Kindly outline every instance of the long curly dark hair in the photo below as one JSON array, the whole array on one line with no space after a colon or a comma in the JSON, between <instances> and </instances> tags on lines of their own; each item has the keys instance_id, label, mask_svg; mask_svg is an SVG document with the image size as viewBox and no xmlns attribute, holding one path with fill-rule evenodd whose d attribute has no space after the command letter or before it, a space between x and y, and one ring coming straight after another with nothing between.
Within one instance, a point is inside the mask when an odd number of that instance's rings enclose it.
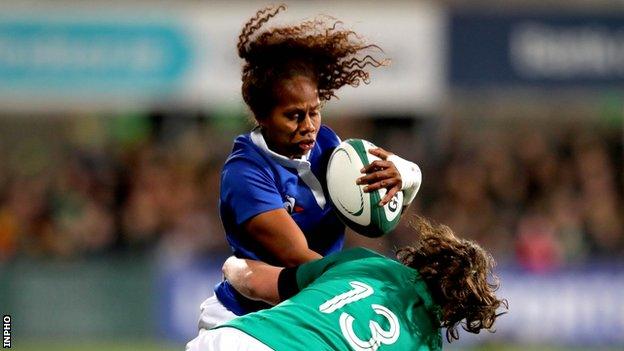
<instances>
[{"instance_id":1,"label":"long curly dark hair","mask_svg":"<svg viewBox=\"0 0 624 351\"><path fill-rule=\"evenodd\" d=\"M458 338L458 325L468 332L479 333L481 329L491 330L497 317L503 313L496 313L500 306L508 308L507 301L496 297L495 293L499 285L498 279L492 272L495 262L491 255L473 241L458 238L448 226L435 224L422 217L416 217L411 225L418 235L418 239L415 245L401 248L397 250L397 257L402 263L419 271L422 278L426 283L434 300L441 308L441 327L446 328L446 337L449 342Z\"/></svg>"},{"instance_id":2,"label":"long curly dark hair","mask_svg":"<svg viewBox=\"0 0 624 351\"><path fill-rule=\"evenodd\" d=\"M279 81L299 75L307 76L316 82L320 101L327 101L334 97L336 90L346 85L357 86L362 82L369 83L369 72L364 68L388 65L389 59L377 59L369 54L364 53L375 49L381 53L379 46L367 44L353 31L341 28L341 22L329 17L318 17L293 26L272 28L257 34L263 25L286 8L285 4L260 10L243 27L237 46L239 56L245 60L242 72L242 97L256 118L262 118L268 115L276 103L276 85Z\"/></svg>"}]
</instances>

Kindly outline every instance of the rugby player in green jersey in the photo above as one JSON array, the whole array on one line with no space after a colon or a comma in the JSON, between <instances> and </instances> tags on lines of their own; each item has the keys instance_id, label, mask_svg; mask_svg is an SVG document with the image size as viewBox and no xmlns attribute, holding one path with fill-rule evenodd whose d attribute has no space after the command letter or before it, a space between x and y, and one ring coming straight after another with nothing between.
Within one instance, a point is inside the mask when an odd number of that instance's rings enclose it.
<instances>
[{"instance_id":1,"label":"rugby player in green jersey","mask_svg":"<svg viewBox=\"0 0 624 351\"><path fill-rule=\"evenodd\" d=\"M448 226L432 224L419 216L412 225L418 237L416 244L398 249L396 261L362 248L351 249L291 268L274 267L262 262L231 257L224 265L223 270L226 277L238 291L249 298L267 302L278 306L237 318L214 329L201 331L199 336L187 344L187 350L276 350L281 351L354 350L358 351L393 350L440 350L442 346L441 328L446 328L446 338L450 341L458 338L458 326L476 334L482 329L492 330L499 306L506 309L506 301L497 298L494 292L499 284L491 271L495 261L486 251L472 241L457 238Z\"/></svg>"}]
</instances>

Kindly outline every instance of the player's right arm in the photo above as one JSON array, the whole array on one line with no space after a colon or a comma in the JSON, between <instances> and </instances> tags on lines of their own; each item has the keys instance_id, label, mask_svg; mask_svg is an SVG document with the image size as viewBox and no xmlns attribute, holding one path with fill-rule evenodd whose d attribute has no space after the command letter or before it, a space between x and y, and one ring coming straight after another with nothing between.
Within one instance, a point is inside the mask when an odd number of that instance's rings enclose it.
<instances>
[{"instance_id":1,"label":"player's right arm","mask_svg":"<svg viewBox=\"0 0 624 351\"><path fill-rule=\"evenodd\" d=\"M242 259L231 255L225 262L222 268L223 275L238 292L249 299L258 301L262 301L274 305L296 294L302 287L307 285L323 272L327 264L328 260L324 259L315 260L303 265L289 268L279 267L273 266L260 261L248 259ZM304 270L309 274L304 274L305 278L299 275L299 271Z\"/></svg>"},{"instance_id":2,"label":"player's right arm","mask_svg":"<svg viewBox=\"0 0 624 351\"><path fill-rule=\"evenodd\" d=\"M309 248L304 234L285 209L281 208L262 213L252 218L244 224L244 228L249 235L264 248L270 252L283 266L288 267L295 266L316 259L323 257Z\"/></svg>"},{"instance_id":3,"label":"player's right arm","mask_svg":"<svg viewBox=\"0 0 624 351\"><path fill-rule=\"evenodd\" d=\"M310 249L304 234L292 218L284 208L282 197L276 186L277 181L273 179L273 175L262 165L246 160L238 160L227 165L222 175L221 194L222 206L228 206L233 215L236 225L243 228L241 235L247 236L246 241L256 243L271 255L273 259L281 265L288 267L297 265L321 257L321 255Z\"/></svg>"},{"instance_id":4,"label":"player's right arm","mask_svg":"<svg viewBox=\"0 0 624 351\"><path fill-rule=\"evenodd\" d=\"M252 300L262 301L274 305L294 295L302 288L306 286L316 278L322 274L327 266L333 261L333 255L330 257L309 262L300 266L286 268L273 266L260 261L248 259L243 259L232 256L227 259L222 268L223 273L225 277L235 289L244 296Z\"/></svg>"},{"instance_id":5,"label":"player's right arm","mask_svg":"<svg viewBox=\"0 0 624 351\"><path fill-rule=\"evenodd\" d=\"M225 261L222 269L224 276L236 290L246 297L253 300L260 300L275 305L281 301L278 290L278 279L283 267L275 267L260 261L246 259L242 259L232 256Z\"/></svg>"},{"instance_id":6,"label":"player's right arm","mask_svg":"<svg viewBox=\"0 0 624 351\"><path fill-rule=\"evenodd\" d=\"M320 259L314 260L298 266L286 268L273 266L263 262L249 259L243 259L232 256L225 261L222 270L224 275L234 288L247 298L254 300L261 300L273 305L291 297L310 284L338 261L348 259L373 256L368 250L356 249L341 253L332 254Z\"/></svg>"}]
</instances>

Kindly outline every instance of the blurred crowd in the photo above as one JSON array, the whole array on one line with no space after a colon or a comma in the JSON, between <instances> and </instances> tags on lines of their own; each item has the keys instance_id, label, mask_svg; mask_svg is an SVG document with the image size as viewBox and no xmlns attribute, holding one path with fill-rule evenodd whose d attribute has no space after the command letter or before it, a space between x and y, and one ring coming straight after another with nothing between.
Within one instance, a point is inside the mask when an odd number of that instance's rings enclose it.
<instances>
[{"instance_id":1,"label":"blurred crowd","mask_svg":"<svg viewBox=\"0 0 624 351\"><path fill-rule=\"evenodd\" d=\"M441 161L432 173L437 177L424 212L489 248L499 261L510 261L536 272L552 270L564 265L610 258L622 257L624 251L622 161L622 129L598 124L571 122L559 122L549 123L527 120L513 123L501 121L501 125L470 129L466 125L469 121L456 125L449 139L450 143Z\"/></svg>"},{"instance_id":2,"label":"blurred crowd","mask_svg":"<svg viewBox=\"0 0 624 351\"><path fill-rule=\"evenodd\" d=\"M147 116L81 116L57 118L2 118L0 124L0 263L23 257L66 259L80 259L126 251L155 253L161 257L183 260L227 255L229 249L224 238L217 210L220 170L236 134L249 130L251 125L245 116L169 116L155 113ZM387 118L342 118L325 120L340 136L365 138L421 165L424 175L421 193L410 210L411 214L422 214L449 226L462 235L474 239L490 250L499 262L519 265L534 272L550 271L565 265L622 257L624 253L624 203L622 133L619 128L606 128L590 123L542 123L531 121L477 122L465 119L441 123L437 119ZM347 245L364 245L390 253L394 247L409 243L414 236L406 224L384 239L370 240L349 233Z\"/></svg>"},{"instance_id":3,"label":"blurred crowd","mask_svg":"<svg viewBox=\"0 0 624 351\"><path fill-rule=\"evenodd\" d=\"M217 207L220 168L231 142L212 120L200 116L175 118L155 114L148 116L132 116L103 118L83 116L59 120L21 120L3 121L7 133L3 147L3 166L0 178L0 258L5 260L22 255L37 257L72 258L90 257L124 251L137 253L155 251L163 255L189 258L229 250L222 236ZM26 127L32 131L26 136L20 135Z\"/></svg>"}]
</instances>

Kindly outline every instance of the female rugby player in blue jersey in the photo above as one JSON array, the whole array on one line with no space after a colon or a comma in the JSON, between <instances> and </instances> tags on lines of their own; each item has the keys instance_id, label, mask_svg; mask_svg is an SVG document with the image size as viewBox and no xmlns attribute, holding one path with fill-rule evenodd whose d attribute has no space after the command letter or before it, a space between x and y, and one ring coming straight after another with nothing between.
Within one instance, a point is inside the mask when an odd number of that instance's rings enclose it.
<instances>
[{"instance_id":1,"label":"female rugby player in blue jersey","mask_svg":"<svg viewBox=\"0 0 624 351\"><path fill-rule=\"evenodd\" d=\"M353 31L341 29L337 23L327 24L321 19L304 22L295 26L281 27L259 32L260 28L286 6L259 10L244 26L237 46L239 56L245 61L242 74L242 94L258 125L250 133L236 137L231 153L222 170L220 196L220 214L229 244L237 257L253 259L280 266L295 266L340 250L344 241L344 226L336 215L324 192L324 175L327 158L340 141L337 135L320 121L322 103L329 100L340 87L347 85L357 86L361 81L368 82L369 74L364 68L378 67L387 63L362 53L378 47L364 43ZM377 149L370 152L382 159L368 167L359 181L367 186L366 192L387 187L388 193L381 203L386 204L397 191L403 190L406 199L403 204L408 206L420 186L420 171L416 165L382 149ZM199 326L207 329L241 315L270 306L243 297L226 280L216 286L215 295L203 302Z\"/></svg>"}]
</instances>

